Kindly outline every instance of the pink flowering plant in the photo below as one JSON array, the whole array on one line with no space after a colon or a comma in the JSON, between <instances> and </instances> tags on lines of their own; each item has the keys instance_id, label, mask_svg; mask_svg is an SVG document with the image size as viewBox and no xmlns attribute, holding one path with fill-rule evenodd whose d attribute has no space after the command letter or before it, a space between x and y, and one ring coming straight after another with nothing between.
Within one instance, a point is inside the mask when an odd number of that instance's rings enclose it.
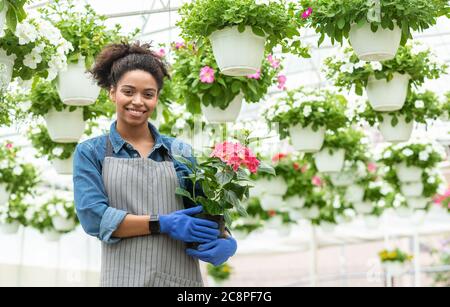
<instances>
[{"instance_id":1,"label":"pink flowering plant","mask_svg":"<svg viewBox=\"0 0 450 307\"><path fill-rule=\"evenodd\" d=\"M177 189L176 193L181 196L186 197L195 203L203 206L205 213L215 216L219 215L223 215L227 224L231 224L231 216L229 210L236 209L239 214L243 216L247 215L246 211L242 203L249 198L249 190L252 186L250 175L259 172L265 172L275 175L274 169L258 160L255 154L247 147L237 142L232 142L226 141L216 145L209 157L204 159L201 163L194 164L182 157L176 157L190 168L191 174L185 178L192 182L193 190L189 191L181 188ZM203 191L203 195L199 194L196 189L199 185Z\"/></svg>"},{"instance_id":2,"label":"pink flowering plant","mask_svg":"<svg viewBox=\"0 0 450 307\"><path fill-rule=\"evenodd\" d=\"M176 96L177 101L187 104L187 110L193 114L201 114L201 105L226 109L237 95L242 94L247 102L256 103L260 101L266 94L272 85L278 85L281 89L285 87L286 77L279 74L283 68L281 60L270 54L268 54L259 71L252 75L241 77L232 77L221 74L215 60L210 46L205 46L200 50L192 44L182 43L175 43L171 45L174 56L174 62L172 66L172 85Z\"/></svg>"}]
</instances>

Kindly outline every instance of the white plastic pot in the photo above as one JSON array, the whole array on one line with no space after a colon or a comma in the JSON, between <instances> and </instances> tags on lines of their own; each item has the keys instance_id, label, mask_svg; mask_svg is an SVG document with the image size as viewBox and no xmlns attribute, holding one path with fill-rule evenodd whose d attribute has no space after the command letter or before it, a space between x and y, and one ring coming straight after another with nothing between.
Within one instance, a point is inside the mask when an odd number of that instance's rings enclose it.
<instances>
[{"instance_id":1,"label":"white plastic pot","mask_svg":"<svg viewBox=\"0 0 450 307\"><path fill-rule=\"evenodd\" d=\"M54 168L58 174L63 175L69 175L73 174L73 155L68 159L63 160L59 159L55 159L51 161Z\"/></svg>"},{"instance_id":2,"label":"white plastic pot","mask_svg":"<svg viewBox=\"0 0 450 307\"><path fill-rule=\"evenodd\" d=\"M20 227L20 223L16 221L12 222L14 223L2 224L0 224L0 229L3 234L16 234L18 231Z\"/></svg>"},{"instance_id":3,"label":"white plastic pot","mask_svg":"<svg viewBox=\"0 0 450 307\"><path fill-rule=\"evenodd\" d=\"M286 182L282 177L278 176L269 179L263 178L256 181L256 185L258 188L262 193L263 194L267 194L281 196L285 195L288 189L287 183Z\"/></svg>"},{"instance_id":4,"label":"white plastic pot","mask_svg":"<svg viewBox=\"0 0 450 307\"><path fill-rule=\"evenodd\" d=\"M402 183L401 186L401 191L404 196L409 197L418 197L422 195L424 188L424 186L422 182L408 182L406 183Z\"/></svg>"},{"instance_id":5,"label":"white plastic pot","mask_svg":"<svg viewBox=\"0 0 450 307\"><path fill-rule=\"evenodd\" d=\"M413 166L409 166L404 162L396 165L396 173L398 178L400 182L404 183L411 182L420 182L422 179L423 170L421 168Z\"/></svg>"},{"instance_id":6,"label":"white plastic pot","mask_svg":"<svg viewBox=\"0 0 450 307\"><path fill-rule=\"evenodd\" d=\"M322 147L324 142L325 134L326 129L323 127L319 127L317 131L313 130L311 125L304 128L300 125L297 125L290 128L289 131L291 138L292 144L295 150L306 153L314 153L320 151Z\"/></svg>"},{"instance_id":7,"label":"white plastic pot","mask_svg":"<svg viewBox=\"0 0 450 307\"><path fill-rule=\"evenodd\" d=\"M0 90L2 90L6 89L11 81L12 77L13 69L16 57L15 55L10 55L8 56L5 50L0 48Z\"/></svg>"},{"instance_id":8,"label":"white plastic pot","mask_svg":"<svg viewBox=\"0 0 450 307\"><path fill-rule=\"evenodd\" d=\"M388 114L383 114L383 122L379 122L379 129L383 137L386 142L391 142L395 143L404 142L408 141L410 138L414 128L414 122L413 120L408 123L406 121L406 116L402 115L397 117L398 118L398 122L396 126L392 126L392 116Z\"/></svg>"},{"instance_id":9,"label":"white plastic pot","mask_svg":"<svg viewBox=\"0 0 450 307\"><path fill-rule=\"evenodd\" d=\"M60 112L53 109L45 116L45 119L50 137L54 142L59 143L77 143L83 134L84 132L86 123L83 119L83 110L80 108L78 108L72 112L69 112L68 108Z\"/></svg>"},{"instance_id":10,"label":"white plastic pot","mask_svg":"<svg viewBox=\"0 0 450 307\"><path fill-rule=\"evenodd\" d=\"M8 4L7 6L6 2L4 7L0 12L0 33L2 33L3 32L6 21L6 15L8 8Z\"/></svg>"},{"instance_id":11,"label":"white plastic pot","mask_svg":"<svg viewBox=\"0 0 450 307\"><path fill-rule=\"evenodd\" d=\"M345 150L343 149L334 150L331 154L329 148L325 148L318 152L319 153L314 154L315 164L319 172L326 173L339 172L343 169L344 165L345 157Z\"/></svg>"},{"instance_id":12,"label":"white plastic pot","mask_svg":"<svg viewBox=\"0 0 450 307\"><path fill-rule=\"evenodd\" d=\"M59 71L57 87L58 92L61 99L65 104L73 106L86 106L95 103L99 95L101 89L95 83L86 71L84 60L80 60L75 64L69 64L66 71Z\"/></svg>"},{"instance_id":13,"label":"white plastic pot","mask_svg":"<svg viewBox=\"0 0 450 307\"><path fill-rule=\"evenodd\" d=\"M365 190L362 186L356 185L351 185L347 187L345 195L345 200L350 203L355 203L362 202L364 197L365 191Z\"/></svg>"},{"instance_id":14,"label":"white plastic pot","mask_svg":"<svg viewBox=\"0 0 450 307\"><path fill-rule=\"evenodd\" d=\"M59 241L61 237L61 233L57 232L58 231L51 229L53 230L44 230L43 234L45 238L48 242L55 242Z\"/></svg>"},{"instance_id":15,"label":"white plastic pot","mask_svg":"<svg viewBox=\"0 0 450 307\"><path fill-rule=\"evenodd\" d=\"M310 207L312 208L304 208L300 211L303 218L309 220L314 220L320 217L320 212L319 208L315 207Z\"/></svg>"},{"instance_id":16,"label":"white plastic pot","mask_svg":"<svg viewBox=\"0 0 450 307\"><path fill-rule=\"evenodd\" d=\"M380 218L376 216L370 215L366 215L364 216L364 220L365 226L369 229L376 229L379 227L380 223Z\"/></svg>"},{"instance_id":17,"label":"white plastic pot","mask_svg":"<svg viewBox=\"0 0 450 307\"><path fill-rule=\"evenodd\" d=\"M394 58L400 45L401 37L401 30L395 23L394 30L380 28L379 26L377 32L372 32L370 24L367 22L360 25L356 24L352 25L349 34L349 41L361 61L382 61L389 60Z\"/></svg>"},{"instance_id":18,"label":"white plastic pot","mask_svg":"<svg viewBox=\"0 0 450 307\"><path fill-rule=\"evenodd\" d=\"M202 111L206 118L208 122L213 123L218 123L235 122L239 116L242 106L243 99L243 95L239 94L233 99L228 107L224 111L220 108L215 107L211 106L206 106L202 105Z\"/></svg>"},{"instance_id":19,"label":"white plastic pot","mask_svg":"<svg viewBox=\"0 0 450 307\"><path fill-rule=\"evenodd\" d=\"M0 183L0 207L5 206L8 201L10 196L10 192L8 191L7 190L7 185L4 183Z\"/></svg>"},{"instance_id":20,"label":"white plastic pot","mask_svg":"<svg viewBox=\"0 0 450 307\"><path fill-rule=\"evenodd\" d=\"M402 206L395 209L395 213L396 213L398 217L403 218L409 218L413 216L414 212L414 210L410 207Z\"/></svg>"},{"instance_id":21,"label":"white plastic pot","mask_svg":"<svg viewBox=\"0 0 450 307\"><path fill-rule=\"evenodd\" d=\"M393 277L398 277L404 274L405 270L405 266L403 263L397 262L384 262L383 265L384 270L385 268L386 273L392 276Z\"/></svg>"},{"instance_id":22,"label":"white plastic pot","mask_svg":"<svg viewBox=\"0 0 450 307\"><path fill-rule=\"evenodd\" d=\"M262 64L264 57L266 38L258 36L253 33L251 27L247 27L243 33L239 33L237 25L234 27L228 27L224 29L213 32L209 38L211 42L214 55L221 72L225 75L232 76L245 76L255 74Z\"/></svg>"},{"instance_id":23,"label":"white plastic pot","mask_svg":"<svg viewBox=\"0 0 450 307\"><path fill-rule=\"evenodd\" d=\"M422 197L408 197L406 200L409 207L416 210L421 210L426 209L430 201L428 198Z\"/></svg>"},{"instance_id":24,"label":"white plastic pot","mask_svg":"<svg viewBox=\"0 0 450 307\"><path fill-rule=\"evenodd\" d=\"M395 72L393 79L389 82L385 79L377 80L373 75L369 77L366 89L369 101L373 109L380 112L390 112L400 110L404 105L406 100L410 76L406 74L404 75Z\"/></svg>"},{"instance_id":25,"label":"white plastic pot","mask_svg":"<svg viewBox=\"0 0 450 307\"><path fill-rule=\"evenodd\" d=\"M354 180L354 175L353 173L349 171L344 171L346 172L335 173L331 173L330 175L330 179L332 183L335 187L344 187L349 186L353 184L355 179Z\"/></svg>"},{"instance_id":26,"label":"white plastic pot","mask_svg":"<svg viewBox=\"0 0 450 307\"><path fill-rule=\"evenodd\" d=\"M275 215L277 216L271 217L268 221L267 219L266 224L267 228L272 229L280 229L283 225L283 220L281 216L279 215Z\"/></svg>"},{"instance_id":27,"label":"white plastic pot","mask_svg":"<svg viewBox=\"0 0 450 307\"><path fill-rule=\"evenodd\" d=\"M287 207L293 209L300 209L304 207L306 201L304 197L294 196L292 197L287 198L285 202Z\"/></svg>"},{"instance_id":28,"label":"white plastic pot","mask_svg":"<svg viewBox=\"0 0 450 307\"><path fill-rule=\"evenodd\" d=\"M272 210L276 210L282 207L283 207L284 203L283 198L281 195L263 194L260 198L260 203L262 208L266 211Z\"/></svg>"},{"instance_id":29,"label":"white plastic pot","mask_svg":"<svg viewBox=\"0 0 450 307\"><path fill-rule=\"evenodd\" d=\"M328 222L321 222L320 224L320 228L321 228L323 232L328 233L333 233L336 228L336 224Z\"/></svg>"},{"instance_id":30,"label":"white plastic pot","mask_svg":"<svg viewBox=\"0 0 450 307\"><path fill-rule=\"evenodd\" d=\"M286 237L290 235L291 234L292 228L289 224L282 224L280 228L279 226L278 230L277 228L279 236L284 237Z\"/></svg>"},{"instance_id":31,"label":"white plastic pot","mask_svg":"<svg viewBox=\"0 0 450 307\"><path fill-rule=\"evenodd\" d=\"M358 203L353 203L353 207L358 214L363 215L370 214L374 210L374 206L369 202L356 202Z\"/></svg>"},{"instance_id":32,"label":"white plastic pot","mask_svg":"<svg viewBox=\"0 0 450 307\"><path fill-rule=\"evenodd\" d=\"M52 223L54 227L55 230L62 232L72 231L75 227L76 225L74 220L72 219L67 219L60 217L53 217L52 219Z\"/></svg>"}]
</instances>

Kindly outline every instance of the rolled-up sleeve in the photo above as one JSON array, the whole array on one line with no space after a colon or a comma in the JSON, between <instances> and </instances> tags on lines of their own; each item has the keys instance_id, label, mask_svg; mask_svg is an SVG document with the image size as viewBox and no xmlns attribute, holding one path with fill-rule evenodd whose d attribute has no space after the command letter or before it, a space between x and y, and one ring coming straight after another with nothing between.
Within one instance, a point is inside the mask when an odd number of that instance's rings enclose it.
<instances>
[{"instance_id":1,"label":"rolled-up sleeve","mask_svg":"<svg viewBox=\"0 0 450 307\"><path fill-rule=\"evenodd\" d=\"M110 244L119 242L120 238L113 238L112 235L117 229L123 221L127 214L127 212L110 207L104 186L101 171L101 164L95 156L94 148L89 143L85 142L78 145L75 151L73 169L74 197L78 217L85 232L100 239L103 242Z\"/></svg>"}]
</instances>

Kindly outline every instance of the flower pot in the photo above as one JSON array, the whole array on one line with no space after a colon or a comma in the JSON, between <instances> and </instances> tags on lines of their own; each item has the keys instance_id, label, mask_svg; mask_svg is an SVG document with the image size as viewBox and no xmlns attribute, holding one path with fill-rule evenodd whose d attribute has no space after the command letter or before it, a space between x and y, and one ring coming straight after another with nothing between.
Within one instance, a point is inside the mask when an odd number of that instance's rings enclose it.
<instances>
[{"instance_id":1,"label":"flower pot","mask_svg":"<svg viewBox=\"0 0 450 307\"><path fill-rule=\"evenodd\" d=\"M347 187L346 192L344 197L347 202L351 203L355 203L362 202L364 197L365 191L365 190L362 186L356 185L351 185Z\"/></svg>"},{"instance_id":2,"label":"flower pot","mask_svg":"<svg viewBox=\"0 0 450 307\"><path fill-rule=\"evenodd\" d=\"M384 79L377 80L373 75L369 77L368 83L366 89L369 101L374 110L380 112L389 112L401 110L405 103L407 95L410 76L397 73L395 73L393 79L389 82Z\"/></svg>"},{"instance_id":3,"label":"flower pot","mask_svg":"<svg viewBox=\"0 0 450 307\"><path fill-rule=\"evenodd\" d=\"M4 224L0 224L0 229L3 234L16 234L18 231L20 227L20 223L16 221L13 221L15 222Z\"/></svg>"},{"instance_id":4,"label":"flower pot","mask_svg":"<svg viewBox=\"0 0 450 307\"><path fill-rule=\"evenodd\" d=\"M410 182L408 183L402 183L401 186L401 191L404 196L409 197L418 197L422 195L424 188L424 186L422 182Z\"/></svg>"},{"instance_id":5,"label":"flower pot","mask_svg":"<svg viewBox=\"0 0 450 307\"><path fill-rule=\"evenodd\" d=\"M279 236L284 237L286 237L290 235L292 231L292 229L291 225L287 224L283 224L277 229L278 231Z\"/></svg>"},{"instance_id":6,"label":"flower pot","mask_svg":"<svg viewBox=\"0 0 450 307\"><path fill-rule=\"evenodd\" d=\"M6 22L6 15L8 8L8 7L6 4L3 9L0 12L0 33L3 33L5 24Z\"/></svg>"},{"instance_id":7,"label":"flower pot","mask_svg":"<svg viewBox=\"0 0 450 307\"><path fill-rule=\"evenodd\" d=\"M0 183L0 207L4 206L6 205L8 201L10 196L10 192L8 190L7 192L7 187L6 183Z\"/></svg>"},{"instance_id":8,"label":"flower pot","mask_svg":"<svg viewBox=\"0 0 450 307\"><path fill-rule=\"evenodd\" d=\"M74 229L76 226L76 224L74 220L72 219L67 219L60 217L57 216L52 218L52 223L56 231L65 232L74 230Z\"/></svg>"},{"instance_id":9,"label":"flower pot","mask_svg":"<svg viewBox=\"0 0 450 307\"><path fill-rule=\"evenodd\" d=\"M420 182L422 179L423 170L421 168L413 166L409 166L404 162L396 165L396 173L398 178L400 182L404 183L413 182Z\"/></svg>"},{"instance_id":10,"label":"flower pot","mask_svg":"<svg viewBox=\"0 0 450 307\"><path fill-rule=\"evenodd\" d=\"M220 108L211 106L206 106L202 105L202 111L206 118L208 122L213 123L218 123L235 122L239 116L242 107L243 95L239 94L233 99L228 107L224 111Z\"/></svg>"},{"instance_id":11,"label":"flower pot","mask_svg":"<svg viewBox=\"0 0 450 307\"><path fill-rule=\"evenodd\" d=\"M394 30L380 28L379 26L377 32L372 32L370 23L366 22L363 24L352 24L349 34L349 41L361 61L382 61L389 60L394 58L400 45L402 31L395 23Z\"/></svg>"},{"instance_id":12,"label":"flower pot","mask_svg":"<svg viewBox=\"0 0 450 307\"><path fill-rule=\"evenodd\" d=\"M51 161L54 168L58 174L63 175L69 175L73 174L73 155L68 159L63 159L65 160L59 159L55 159Z\"/></svg>"},{"instance_id":13,"label":"flower pot","mask_svg":"<svg viewBox=\"0 0 450 307\"><path fill-rule=\"evenodd\" d=\"M255 74L262 64L264 57L266 38L255 35L252 31L251 27L247 27L243 33L239 33L237 25L213 32L209 37L211 42L214 55L221 72L225 75L232 76L245 76Z\"/></svg>"},{"instance_id":14,"label":"flower pot","mask_svg":"<svg viewBox=\"0 0 450 307\"><path fill-rule=\"evenodd\" d=\"M58 93L63 103L73 106L86 106L95 103L100 93L100 87L98 87L86 71L84 60L80 60L75 64L69 64L66 71L59 71L57 87Z\"/></svg>"},{"instance_id":15,"label":"flower pot","mask_svg":"<svg viewBox=\"0 0 450 307\"><path fill-rule=\"evenodd\" d=\"M299 209L304 207L305 201L306 201L304 197L295 196L287 198L285 202L287 207L293 209Z\"/></svg>"},{"instance_id":16,"label":"flower pot","mask_svg":"<svg viewBox=\"0 0 450 307\"><path fill-rule=\"evenodd\" d=\"M410 138L413 131L414 125L414 121L407 123L406 120L406 116L403 115L398 117L399 122L395 127L391 125L392 116L387 114L383 114L383 122L379 122L379 129L385 141L395 143L403 142L407 142Z\"/></svg>"},{"instance_id":17,"label":"flower pot","mask_svg":"<svg viewBox=\"0 0 450 307\"><path fill-rule=\"evenodd\" d=\"M389 262L384 262L382 265L387 274L391 275L393 277L398 277L404 274L405 270L405 266L403 263L391 261Z\"/></svg>"},{"instance_id":18,"label":"flower pot","mask_svg":"<svg viewBox=\"0 0 450 307\"><path fill-rule=\"evenodd\" d=\"M326 129L323 127L319 127L317 131L314 131L310 125L304 128L300 125L295 125L297 126L290 127L289 131L291 138L292 143L295 150L306 153L314 153L320 151L322 147L324 142L325 134Z\"/></svg>"},{"instance_id":19,"label":"flower pot","mask_svg":"<svg viewBox=\"0 0 450 307\"><path fill-rule=\"evenodd\" d=\"M279 209L279 208L283 207L284 203L283 198L281 195L263 194L260 198L260 203L262 208L266 211Z\"/></svg>"},{"instance_id":20,"label":"flower pot","mask_svg":"<svg viewBox=\"0 0 450 307\"><path fill-rule=\"evenodd\" d=\"M55 242L59 241L61 237L61 233L60 233L55 230L51 229L52 230L44 230L43 234L45 238L48 242Z\"/></svg>"},{"instance_id":21,"label":"flower pot","mask_svg":"<svg viewBox=\"0 0 450 307\"><path fill-rule=\"evenodd\" d=\"M380 225L380 218L376 216L370 215L365 215L363 219L364 219L365 226L369 229L377 229Z\"/></svg>"},{"instance_id":22,"label":"flower pot","mask_svg":"<svg viewBox=\"0 0 450 307\"><path fill-rule=\"evenodd\" d=\"M287 183L286 182L282 177L278 176L269 179L263 178L256 181L256 185L258 188L262 193L263 194L267 194L281 196L285 195L288 189Z\"/></svg>"},{"instance_id":23,"label":"flower pot","mask_svg":"<svg viewBox=\"0 0 450 307\"><path fill-rule=\"evenodd\" d=\"M303 217L302 213L300 213L302 212L298 210L300 209L290 209L288 210L290 218L290 219L294 221L298 221L302 219Z\"/></svg>"},{"instance_id":24,"label":"flower pot","mask_svg":"<svg viewBox=\"0 0 450 307\"><path fill-rule=\"evenodd\" d=\"M321 222L320 225L321 230L326 233L330 233L334 232L335 228L336 228L336 224L328 222Z\"/></svg>"},{"instance_id":25,"label":"flower pot","mask_svg":"<svg viewBox=\"0 0 450 307\"><path fill-rule=\"evenodd\" d=\"M309 220L314 220L319 218L320 216L320 212L319 208L315 207L310 207L312 208L304 208L300 211L303 218Z\"/></svg>"},{"instance_id":26,"label":"flower pot","mask_svg":"<svg viewBox=\"0 0 450 307\"><path fill-rule=\"evenodd\" d=\"M333 153L330 153L329 148L324 148L319 152L314 155L315 164L319 172L326 173L339 172L343 169L344 165L345 157L345 150L343 149L334 150Z\"/></svg>"},{"instance_id":27,"label":"flower pot","mask_svg":"<svg viewBox=\"0 0 450 307\"><path fill-rule=\"evenodd\" d=\"M395 213L396 213L398 217L403 218L409 218L413 216L414 212L414 210L412 208L404 206L402 206L395 209Z\"/></svg>"},{"instance_id":28,"label":"flower pot","mask_svg":"<svg viewBox=\"0 0 450 307\"><path fill-rule=\"evenodd\" d=\"M2 90L6 89L11 81L12 77L13 69L16 57L15 55L7 55L6 51L0 48L0 90Z\"/></svg>"},{"instance_id":29,"label":"flower pot","mask_svg":"<svg viewBox=\"0 0 450 307\"><path fill-rule=\"evenodd\" d=\"M353 173L349 171L344 171L346 172L335 173L331 173L330 175L330 179L332 183L335 187L344 187L352 185L354 182L354 177Z\"/></svg>"},{"instance_id":30,"label":"flower pot","mask_svg":"<svg viewBox=\"0 0 450 307\"><path fill-rule=\"evenodd\" d=\"M409 207L416 210L421 210L426 209L430 202L431 201L427 198L423 197L408 197L406 200Z\"/></svg>"},{"instance_id":31,"label":"flower pot","mask_svg":"<svg viewBox=\"0 0 450 307\"><path fill-rule=\"evenodd\" d=\"M223 215L212 215L205 213L201 213L194 216L196 218L203 219L215 222L219 225L219 231L220 233L219 238L226 238L226 230L225 219ZM186 248L189 249L194 249L196 250L200 244L201 243L185 243Z\"/></svg>"},{"instance_id":32,"label":"flower pot","mask_svg":"<svg viewBox=\"0 0 450 307\"><path fill-rule=\"evenodd\" d=\"M85 122L83 119L83 111L81 108L77 108L75 111L71 112L67 109L59 112L53 109L45 116L45 120L47 124L48 132L52 140L57 143L77 143L83 134L85 129Z\"/></svg>"},{"instance_id":33,"label":"flower pot","mask_svg":"<svg viewBox=\"0 0 450 307\"><path fill-rule=\"evenodd\" d=\"M353 203L353 207L358 214L363 215L370 214L374 210L374 206L369 202L356 202L358 203Z\"/></svg>"}]
</instances>

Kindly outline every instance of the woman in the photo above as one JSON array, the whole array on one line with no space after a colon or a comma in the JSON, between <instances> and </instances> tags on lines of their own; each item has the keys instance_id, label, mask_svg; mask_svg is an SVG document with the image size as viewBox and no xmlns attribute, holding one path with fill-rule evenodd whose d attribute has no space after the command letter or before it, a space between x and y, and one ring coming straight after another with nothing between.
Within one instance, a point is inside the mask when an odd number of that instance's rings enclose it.
<instances>
[{"instance_id":1,"label":"woman","mask_svg":"<svg viewBox=\"0 0 450 307\"><path fill-rule=\"evenodd\" d=\"M188 145L161 134L148 120L156 108L164 79L168 74L165 66L161 59L150 50L150 46L146 44L116 44L106 47L98 57L92 73L98 84L109 91L110 97L116 106L117 120L112 123L109 134L88 140L78 145L74 157L74 194L78 217L85 231L90 235L98 237L102 242L101 286L203 286L198 259L217 265L224 262L236 252L236 241L230 236L225 239L219 239L218 225L213 222L192 217L202 211L202 206L184 209L183 200L174 193L178 186L188 187L184 178L189 172L188 168L172 157L181 154L195 163L195 159L190 156L191 149ZM200 242L199 250L185 250L185 242Z\"/></svg>"}]
</instances>

